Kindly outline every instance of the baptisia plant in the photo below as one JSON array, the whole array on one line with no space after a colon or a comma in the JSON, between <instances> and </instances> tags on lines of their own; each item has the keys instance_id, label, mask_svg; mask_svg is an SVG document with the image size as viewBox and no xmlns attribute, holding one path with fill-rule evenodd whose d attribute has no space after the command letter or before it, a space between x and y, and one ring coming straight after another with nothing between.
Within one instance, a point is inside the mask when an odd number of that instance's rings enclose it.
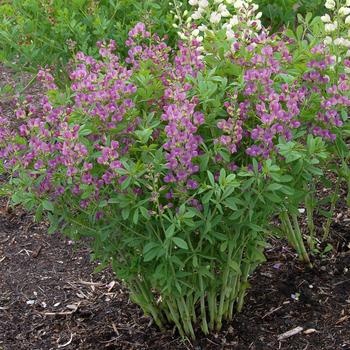
<instances>
[{"instance_id":1,"label":"baptisia plant","mask_svg":"<svg viewBox=\"0 0 350 350\"><path fill-rule=\"evenodd\" d=\"M70 72L71 86L64 95L58 91L48 71L41 71L39 77L49 90L38 110L30 101L16 112L20 127L12 132L5 117L0 120L0 157L12 178L14 204L21 203L31 210L35 209L37 220L47 211L52 232L59 230L77 239L83 236L92 237L94 255L105 266L111 263L116 275L128 286L132 298L162 329L168 324L174 324L182 336L194 337L197 324L206 335L210 330L221 330L223 319L229 319L242 308L250 274L264 259L263 250L270 231L273 216L280 215L289 239L305 261L309 263L298 224L298 209L308 193L304 186L322 173L320 168L328 159L328 143L334 139L330 124L335 128L338 119L318 119L304 112L317 93L317 84L301 79L307 68L293 72L293 51L296 46L290 38L270 35L261 27L256 6L247 1L190 1L193 8L183 19L180 15L182 41L174 51L158 35L152 35L141 22L131 30L127 42L128 56L124 62L116 55L114 42L100 44L100 59L77 53L74 71Z\"/></svg>"},{"instance_id":2,"label":"baptisia plant","mask_svg":"<svg viewBox=\"0 0 350 350\"><path fill-rule=\"evenodd\" d=\"M243 104L237 109L235 95L220 105L228 87L228 80L218 75L207 75L197 39L180 44L177 51L171 50L161 39L147 31L140 22L130 33L126 44L129 48L129 56L124 63L114 53L114 43L100 45L101 58L97 60L80 52L76 57L75 69L71 73L71 90L63 96L56 88L48 71L41 71L38 76L50 90L37 110L30 101L17 112L19 131L11 131L5 118L1 118L1 157L12 178L14 204L22 203L26 208L35 210L37 219L46 211L51 224L50 232L61 231L76 239L83 236L92 236L94 255L105 265L111 263L117 275L130 289L131 297L163 329L168 322L175 324L180 334L195 337L195 324L200 324L204 333L221 328L223 319L231 319L235 311L241 309L248 284L248 276L264 258L263 253L269 220L277 208L267 204L271 195L282 199L290 180L272 158L257 161L247 156L245 148L237 146L248 137L243 118L249 106Z\"/></svg>"}]
</instances>

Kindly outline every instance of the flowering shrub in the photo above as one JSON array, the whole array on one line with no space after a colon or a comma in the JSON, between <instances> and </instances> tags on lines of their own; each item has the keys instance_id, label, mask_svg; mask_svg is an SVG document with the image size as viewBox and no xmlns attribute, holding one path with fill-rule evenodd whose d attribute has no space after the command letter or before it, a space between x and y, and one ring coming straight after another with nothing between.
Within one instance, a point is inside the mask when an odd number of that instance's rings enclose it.
<instances>
[{"instance_id":1,"label":"flowering shrub","mask_svg":"<svg viewBox=\"0 0 350 350\"><path fill-rule=\"evenodd\" d=\"M299 207L310 203L310 229L314 210L310 186L324 175L335 155L345 161L349 155L344 140L348 119L346 112L350 102L348 96L347 60L335 67L336 59L330 49L312 37L307 40L302 36L270 35L261 25L257 6L248 1L189 0L191 11L178 15L178 30L182 40L175 51L160 37L148 31L144 24L139 23L130 31L126 43L128 54L125 61L115 54L115 42L98 43L100 59L79 52L75 58L75 67L70 73L71 84L65 95L58 90L49 71L43 70L37 75L49 91L37 109L29 97L17 112L19 128L13 132L6 117L0 120L0 158L12 176L13 202L35 210L37 219L46 211L51 224L50 233L59 230L77 239L83 236L92 236L94 255L105 265L111 263L117 275L130 289L132 299L151 315L161 329L169 322L175 324L180 334L195 338L195 325L199 322L204 333L221 328L223 319L231 319L235 310L241 310L248 285L248 277L264 259L263 251L274 216L279 215L285 233L303 261L310 263L298 222Z\"/></svg>"}]
</instances>

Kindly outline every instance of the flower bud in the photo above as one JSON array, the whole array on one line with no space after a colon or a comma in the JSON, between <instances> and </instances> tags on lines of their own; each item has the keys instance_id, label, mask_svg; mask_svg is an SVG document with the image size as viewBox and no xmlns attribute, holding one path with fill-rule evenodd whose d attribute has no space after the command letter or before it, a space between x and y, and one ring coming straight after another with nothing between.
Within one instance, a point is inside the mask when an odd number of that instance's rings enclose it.
<instances>
[{"instance_id":1,"label":"flower bud","mask_svg":"<svg viewBox=\"0 0 350 350\"><path fill-rule=\"evenodd\" d=\"M346 7L341 7L339 10L339 14L342 16L346 16L350 14L350 8Z\"/></svg>"},{"instance_id":2,"label":"flower bud","mask_svg":"<svg viewBox=\"0 0 350 350\"><path fill-rule=\"evenodd\" d=\"M327 23L331 22L331 19L329 15L327 14L323 15L325 16L321 16L321 18L322 22Z\"/></svg>"}]
</instances>

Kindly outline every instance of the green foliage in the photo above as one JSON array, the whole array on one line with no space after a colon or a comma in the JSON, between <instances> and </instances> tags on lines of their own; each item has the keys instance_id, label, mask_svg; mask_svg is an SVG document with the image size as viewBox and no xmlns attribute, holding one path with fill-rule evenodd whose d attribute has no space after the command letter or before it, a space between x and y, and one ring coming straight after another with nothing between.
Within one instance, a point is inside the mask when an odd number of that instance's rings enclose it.
<instances>
[{"instance_id":1,"label":"green foliage","mask_svg":"<svg viewBox=\"0 0 350 350\"><path fill-rule=\"evenodd\" d=\"M40 66L51 65L62 72L63 67L74 55L78 50L94 56L97 52L96 42L111 39L115 39L122 55L126 53L124 43L131 26L140 21L150 25L162 36L166 34L172 38L176 37L170 26L171 16L169 9L169 2L152 0L141 1L129 0L41 0L13 0L0 5L0 60L10 63L16 61L15 67L21 68L25 66L34 71Z\"/></svg>"},{"instance_id":2,"label":"green foliage","mask_svg":"<svg viewBox=\"0 0 350 350\"><path fill-rule=\"evenodd\" d=\"M269 26L275 31L280 29L284 26L292 28L295 28L297 24L297 14L300 14L304 16L309 12L315 15L321 15L325 13L324 0L257 0L254 2L258 4L263 14L262 20L265 26Z\"/></svg>"}]
</instances>

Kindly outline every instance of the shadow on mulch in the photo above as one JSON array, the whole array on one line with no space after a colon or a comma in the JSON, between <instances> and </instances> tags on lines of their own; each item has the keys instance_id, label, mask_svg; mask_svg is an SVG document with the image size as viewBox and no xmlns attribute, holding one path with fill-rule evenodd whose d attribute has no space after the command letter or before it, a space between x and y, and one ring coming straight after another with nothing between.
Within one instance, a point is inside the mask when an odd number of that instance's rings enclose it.
<instances>
[{"instance_id":1,"label":"shadow on mulch","mask_svg":"<svg viewBox=\"0 0 350 350\"><path fill-rule=\"evenodd\" d=\"M258 269L251 280L252 287L247 297L245 309L232 323L224 325L222 332L209 338L200 335L196 344L183 341L171 330L161 334L149 318L144 316L139 308L129 301L127 292L120 283L115 281L112 272L108 270L94 275L93 271L96 265L89 260L90 249L84 244L72 242L58 235L48 236L44 225L34 223L31 216L19 210L8 213L2 204L0 212L0 350L41 349L79 349L83 350L114 349L246 349L265 350L269 349L324 350L350 349L350 230L348 217L334 225L333 236L333 245L339 247L339 251L315 261L315 268L311 271L306 269L294 259L290 250L282 246L267 250L268 261ZM299 326L303 328L302 332L283 341L278 341L278 335Z\"/></svg>"}]
</instances>

